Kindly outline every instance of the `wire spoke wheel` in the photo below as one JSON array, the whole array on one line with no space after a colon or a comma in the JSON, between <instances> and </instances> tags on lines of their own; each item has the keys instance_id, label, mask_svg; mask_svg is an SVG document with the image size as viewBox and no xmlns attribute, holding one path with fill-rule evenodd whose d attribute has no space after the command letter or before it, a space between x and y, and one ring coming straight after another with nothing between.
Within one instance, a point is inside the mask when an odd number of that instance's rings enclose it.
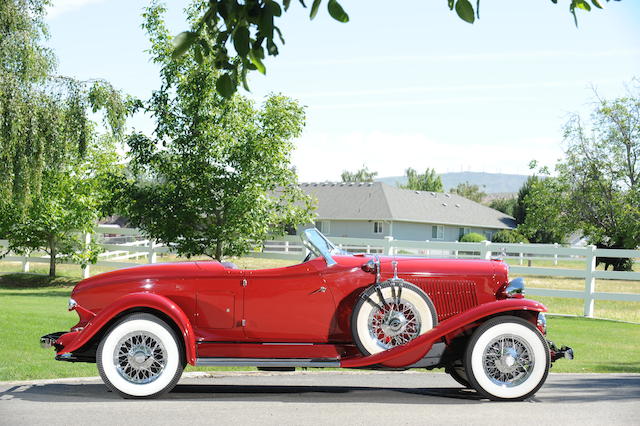
<instances>
[{"instance_id":1,"label":"wire spoke wheel","mask_svg":"<svg viewBox=\"0 0 640 426\"><path fill-rule=\"evenodd\" d=\"M114 363L119 374L126 380L132 383L139 384L144 384L152 382L159 377L166 365L167 355L167 351L159 338L150 332L144 331L134 331L123 336L117 344L114 356Z\"/></svg>"},{"instance_id":2,"label":"wire spoke wheel","mask_svg":"<svg viewBox=\"0 0 640 426\"><path fill-rule=\"evenodd\" d=\"M399 346L404 345L430 330L437 324L437 316L432 302L424 291L409 282L395 278L369 287L362 292L353 310L351 320L351 328L355 343L363 354L368 355L378 353Z\"/></svg>"},{"instance_id":3,"label":"wire spoke wheel","mask_svg":"<svg viewBox=\"0 0 640 426\"><path fill-rule=\"evenodd\" d=\"M545 382L550 368L550 357L549 348L544 337L532 323L524 318L508 315L503 315L487 320L475 330L467 345L463 365L469 383L478 393L493 400L523 400L535 394Z\"/></svg>"},{"instance_id":4,"label":"wire spoke wheel","mask_svg":"<svg viewBox=\"0 0 640 426\"><path fill-rule=\"evenodd\" d=\"M500 386L512 387L520 384L527 380L533 370L535 362L532 356L532 350L528 343L523 339L514 335L503 335L494 339L486 346L483 357L483 363L485 374L496 384Z\"/></svg>"},{"instance_id":5,"label":"wire spoke wheel","mask_svg":"<svg viewBox=\"0 0 640 426\"><path fill-rule=\"evenodd\" d=\"M379 309L375 309L370 312L368 323L369 332L372 338L377 340L379 344L382 348L387 349L404 344L412 340L419 335L421 324L420 314L417 310L410 302L406 301L399 302L392 299L385 299Z\"/></svg>"}]
</instances>

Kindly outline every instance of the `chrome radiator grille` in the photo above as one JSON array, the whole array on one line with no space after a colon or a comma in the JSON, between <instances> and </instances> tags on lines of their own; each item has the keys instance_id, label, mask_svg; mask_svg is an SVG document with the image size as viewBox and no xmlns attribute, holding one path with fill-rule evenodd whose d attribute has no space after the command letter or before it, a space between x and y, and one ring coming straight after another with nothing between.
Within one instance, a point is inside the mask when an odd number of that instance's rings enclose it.
<instances>
[{"instance_id":1,"label":"chrome radiator grille","mask_svg":"<svg viewBox=\"0 0 640 426\"><path fill-rule=\"evenodd\" d=\"M455 280L424 278L419 278L409 280L427 293L435 305L438 321L442 321L474 307L477 306L476 285L474 281L466 280Z\"/></svg>"}]
</instances>

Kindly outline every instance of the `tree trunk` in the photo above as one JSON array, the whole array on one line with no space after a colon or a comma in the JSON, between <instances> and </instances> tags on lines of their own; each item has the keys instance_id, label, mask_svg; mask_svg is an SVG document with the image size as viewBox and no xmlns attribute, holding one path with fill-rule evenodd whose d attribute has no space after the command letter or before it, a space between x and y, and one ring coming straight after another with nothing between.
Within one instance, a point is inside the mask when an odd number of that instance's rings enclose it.
<instances>
[{"instance_id":1,"label":"tree trunk","mask_svg":"<svg viewBox=\"0 0 640 426\"><path fill-rule=\"evenodd\" d=\"M215 254L215 259L219 261L222 261L223 251L223 245L222 241L218 240L216 243Z\"/></svg>"},{"instance_id":2,"label":"tree trunk","mask_svg":"<svg viewBox=\"0 0 640 426\"><path fill-rule=\"evenodd\" d=\"M50 257L49 278L55 278L56 274L56 258L57 254L56 249L56 242L54 237L49 238L49 251Z\"/></svg>"}]
</instances>

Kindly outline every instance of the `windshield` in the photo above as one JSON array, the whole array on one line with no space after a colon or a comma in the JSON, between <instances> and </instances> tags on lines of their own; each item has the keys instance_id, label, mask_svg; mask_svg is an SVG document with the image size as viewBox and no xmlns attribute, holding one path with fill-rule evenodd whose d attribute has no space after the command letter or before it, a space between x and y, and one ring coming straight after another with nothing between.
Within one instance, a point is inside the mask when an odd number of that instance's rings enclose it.
<instances>
[{"instance_id":1,"label":"windshield","mask_svg":"<svg viewBox=\"0 0 640 426\"><path fill-rule=\"evenodd\" d=\"M330 255L348 254L348 253L338 248L332 243L319 231L315 228L311 228L303 231L301 235L301 238L305 247L316 257L322 256L326 259L328 264L335 263Z\"/></svg>"}]
</instances>

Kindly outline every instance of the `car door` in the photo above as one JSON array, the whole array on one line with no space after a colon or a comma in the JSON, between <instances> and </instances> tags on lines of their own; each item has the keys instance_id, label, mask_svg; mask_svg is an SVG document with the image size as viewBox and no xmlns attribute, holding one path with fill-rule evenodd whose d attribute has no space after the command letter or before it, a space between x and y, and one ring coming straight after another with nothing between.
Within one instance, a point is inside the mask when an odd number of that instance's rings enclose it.
<instances>
[{"instance_id":1,"label":"car door","mask_svg":"<svg viewBox=\"0 0 640 426\"><path fill-rule=\"evenodd\" d=\"M327 264L323 258L316 258L304 263L289 267L266 270L246 271L246 280L244 310L246 323L244 329L248 340L271 342L327 342L333 325L335 310L335 304L330 290L320 274Z\"/></svg>"},{"instance_id":2,"label":"car door","mask_svg":"<svg viewBox=\"0 0 640 426\"><path fill-rule=\"evenodd\" d=\"M199 266L210 273L211 277L201 279L197 288L196 296L197 304L195 323L196 333L200 341L241 340L245 337L243 327L244 271L235 269L225 269L215 262L202 262Z\"/></svg>"}]
</instances>

